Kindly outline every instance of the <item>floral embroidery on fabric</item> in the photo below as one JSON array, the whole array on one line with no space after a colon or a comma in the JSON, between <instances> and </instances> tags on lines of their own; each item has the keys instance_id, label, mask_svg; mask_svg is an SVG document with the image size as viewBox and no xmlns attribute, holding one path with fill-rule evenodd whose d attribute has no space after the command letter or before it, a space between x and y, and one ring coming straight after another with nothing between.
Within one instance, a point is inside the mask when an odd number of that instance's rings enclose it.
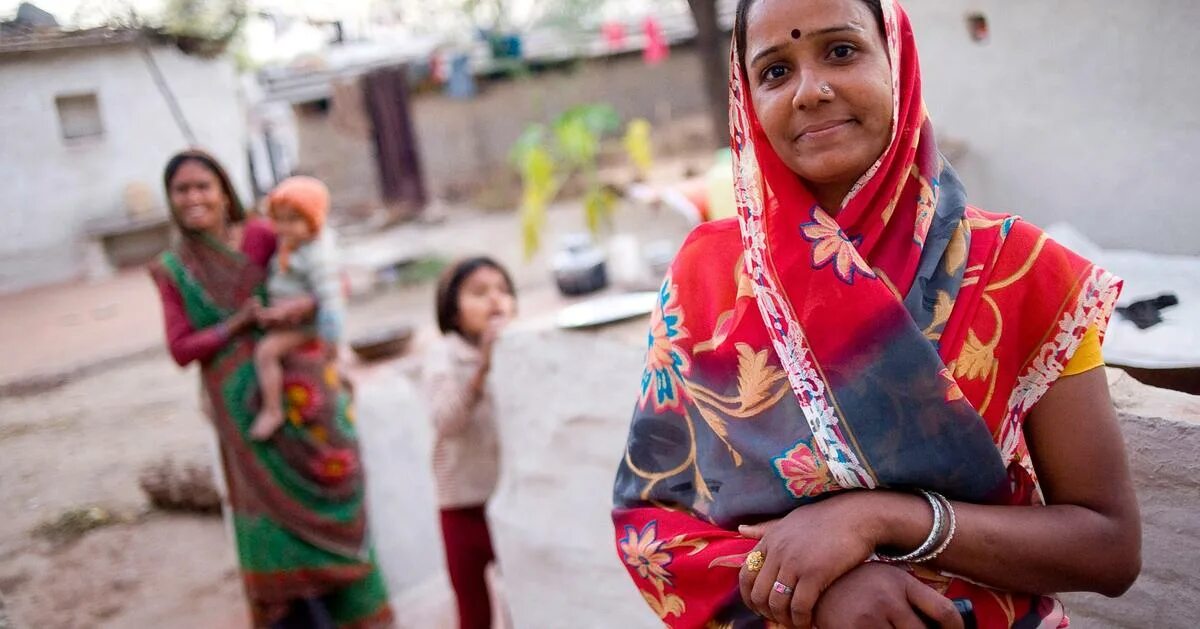
<instances>
[{"instance_id":1,"label":"floral embroidery on fabric","mask_svg":"<svg viewBox=\"0 0 1200 629\"><path fill-rule=\"evenodd\" d=\"M805 239L814 244L812 251L812 264L814 269L820 269L832 264L835 272L839 279L848 284L853 284L855 273L868 278L876 278L875 274L857 252L855 245L845 234L835 220L815 205L810 212L812 222L801 225L801 232Z\"/></svg>"},{"instance_id":2,"label":"floral embroidery on fabric","mask_svg":"<svg viewBox=\"0 0 1200 629\"><path fill-rule=\"evenodd\" d=\"M948 368L943 368L938 374L947 382L947 389L945 395L945 400L947 403L963 399L964 394L951 372Z\"/></svg>"},{"instance_id":3,"label":"floral embroidery on fabric","mask_svg":"<svg viewBox=\"0 0 1200 629\"><path fill-rule=\"evenodd\" d=\"M914 242L919 246L923 247L932 223L937 208L939 183L936 178L929 180L921 175L918 166L914 165L912 169L912 174L919 186L919 191L917 205L917 213L914 230Z\"/></svg>"},{"instance_id":4,"label":"floral embroidery on fabric","mask_svg":"<svg viewBox=\"0 0 1200 629\"><path fill-rule=\"evenodd\" d=\"M316 412L321 406L323 401L320 389L312 383L301 378L285 376L284 387L284 397L286 408L286 417L294 425L299 427L313 419Z\"/></svg>"},{"instance_id":5,"label":"floral embroidery on fabric","mask_svg":"<svg viewBox=\"0 0 1200 629\"><path fill-rule=\"evenodd\" d=\"M637 576L649 582L653 591L639 588L643 597L655 613L664 620L669 616L682 617L686 609L685 601L676 594L667 592L665 588L673 586L671 573L667 568L673 560L672 549L690 548L689 556L703 551L707 546L707 542L702 540L687 540L683 534L670 540L662 540L657 537L657 520L648 522L639 532L634 526L625 526L625 537L619 540L619 547L626 563Z\"/></svg>"},{"instance_id":6,"label":"floral embroidery on fabric","mask_svg":"<svg viewBox=\"0 0 1200 629\"><path fill-rule=\"evenodd\" d=\"M773 460L774 467L791 495L798 498L812 497L838 489L826 463L814 453L807 440L802 440L781 456Z\"/></svg>"},{"instance_id":7,"label":"floral embroidery on fabric","mask_svg":"<svg viewBox=\"0 0 1200 629\"><path fill-rule=\"evenodd\" d=\"M657 521L651 521L640 532L631 526L626 526L626 537L620 541L620 547L627 564L636 570L641 578L653 581L660 581L670 585L672 576L667 567L672 559L671 554L662 550L665 540L656 539Z\"/></svg>"},{"instance_id":8,"label":"floral embroidery on fabric","mask_svg":"<svg viewBox=\"0 0 1200 629\"><path fill-rule=\"evenodd\" d=\"M1076 350L1088 327L1099 318L1112 312L1121 287L1120 279L1098 267L1094 267L1073 312L1064 312L1058 326L1058 333L1041 347L1026 373L1020 377L1011 393L1005 420L1001 426L998 444L1003 460L1006 465L1015 459L1022 435L1021 420L1061 374L1070 355Z\"/></svg>"},{"instance_id":9,"label":"floral embroidery on fabric","mask_svg":"<svg viewBox=\"0 0 1200 629\"><path fill-rule=\"evenodd\" d=\"M652 403L656 412L682 409L686 393L683 383L684 377L690 370L690 361L685 351L677 343L689 336L684 324L684 314L678 300L678 289L669 275L660 288L659 303L652 316L648 342L648 349L642 381L641 407L645 408L647 403Z\"/></svg>"},{"instance_id":10,"label":"floral embroidery on fabric","mask_svg":"<svg viewBox=\"0 0 1200 629\"><path fill-rule=\"evenodd\" d=\"M735 345L739 356L737 384L737 394L733 396L722 395L696 382L688 382L689 394L696 404L696 408L709 427L727 448L736 466L742 466L743 457L729 441L727 418L738 419L750 419L775 405L791 391L786 382L787 375L783 370L771 364L769 350L755 351L749 344L739 343Z\"/></svg>"},{"instance_id":11,"label":"floral embroidery on fabric","mask_svg":"<svg viewBox=\"0 0 1200 629\"><path fill-rule=\"evenodd\" d=\"M313 464L313 473L317 480L326 484L335 484L356 473L358 469L357 458L353 450L345 449L332 449L323 452Z\"/></svg>"}]
</instances>

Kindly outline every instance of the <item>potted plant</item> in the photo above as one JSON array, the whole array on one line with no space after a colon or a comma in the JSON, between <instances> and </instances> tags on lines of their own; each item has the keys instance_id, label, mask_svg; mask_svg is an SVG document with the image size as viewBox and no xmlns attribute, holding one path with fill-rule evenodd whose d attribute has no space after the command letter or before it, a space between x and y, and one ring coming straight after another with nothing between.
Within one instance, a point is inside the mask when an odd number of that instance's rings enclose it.
<instances>
[{"instance_id":1,"label":"potted plant","mask_svg":"<svg viewBox=\"0 0 1200 629\"><path fill-rule=\"evenodd\" d=\"M547 208L561 193L568 182L577 181L583 185L582 207L588 234L572 235L565 239L563 248L556 253L553 262L555 276L561 292L570 295L592 292L607 285L604 252L593 242L611 233L611 215L618 201L618 194L600 178L598 160L603 139L621 130L621 119L612 106L605 104L589 104L571 108L560 115L549 125L533 124L523 133L512 150L511 159L522 179L522 195L520 209L521 226L526 257L532 257L541 247ZM641 176L645 176L652 163L649 122L636 118L626 126L623 142L626 153Z\"/></svg>"}]
</instances>

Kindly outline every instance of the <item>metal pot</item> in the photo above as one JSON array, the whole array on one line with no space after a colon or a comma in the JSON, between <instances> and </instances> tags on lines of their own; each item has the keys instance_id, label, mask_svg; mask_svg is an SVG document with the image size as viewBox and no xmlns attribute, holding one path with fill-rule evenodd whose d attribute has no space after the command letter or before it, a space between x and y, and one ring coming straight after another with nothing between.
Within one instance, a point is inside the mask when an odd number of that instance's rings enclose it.
<instances>
[{"instance_id":1,"label":"metal pot","mask_svg":"<svg viewBox=\"0 0 1200 629\"><path fill-rule=\"evenodd\" d=\"M593 243L588 234L572 234L564 238L562 245L555 254L552 261L553 274L558 288L562 294L569 296L583 295L604 289L608 284L605 253Z\"/></svg>"}]
</instances>

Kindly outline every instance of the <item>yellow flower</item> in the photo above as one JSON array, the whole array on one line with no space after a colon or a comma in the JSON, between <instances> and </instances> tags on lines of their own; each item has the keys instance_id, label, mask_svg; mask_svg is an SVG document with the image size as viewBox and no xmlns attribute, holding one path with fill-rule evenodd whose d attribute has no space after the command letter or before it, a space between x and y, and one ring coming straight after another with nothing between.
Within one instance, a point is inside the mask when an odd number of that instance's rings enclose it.
<instances>
[{"instance_id":1,"label":"yellow flower","mask_svg":"<svg viewBox=\"0 0 1200 629\"><path fill-rule=\"evenodd\" d=\"M286 409L287 407L286 417L295 426L300 427L304 422L304 412L308 407L312 400L312 396L307 387L300 385L294 385L286 387L285 391Z\"/></svg>"},{"instance_id":2,"label":"yellow flower","mask_svg":"<svg viewBox=\"0 0 1200 629\"><path fill-rule=\"evenodd\" d=\"M326 385L332 389L336 389L340 383L340 380L337 368L333 364L327 366L324 372L324 377Z\"/></svg>"},{"instance_id":3,"label":"yellow flower","mask_svg":"<svg viewBox=\"0 0 1200 629\"><path fill-rule=\"evenodd\" d=\"M298 407L303 407L308 404L311 396L309 391L306 387L298 385L287 387L286 396L287 402Z\"/></svg>"}]
</instances>

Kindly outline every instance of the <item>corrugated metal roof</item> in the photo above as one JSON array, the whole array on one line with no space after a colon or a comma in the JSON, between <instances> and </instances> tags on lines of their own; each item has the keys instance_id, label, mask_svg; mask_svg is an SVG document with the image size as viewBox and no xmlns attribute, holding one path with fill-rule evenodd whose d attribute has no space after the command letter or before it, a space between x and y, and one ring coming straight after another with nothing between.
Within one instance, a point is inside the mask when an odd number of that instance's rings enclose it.
<instances>
[{"instance_id":1,"label":"corrugated metal roof","mask_svg":"<svg viewBox=\"0 0 1200 629\"><path fill-rule=\"evenodd\" d=\"M144 31L136 29L124 29L103 27L83 30L44 29L22 30L11 30L0 36L0 55L7 54L35 52L128 44L140 41L147 36Z\"/></svg>"}]
</instances>

